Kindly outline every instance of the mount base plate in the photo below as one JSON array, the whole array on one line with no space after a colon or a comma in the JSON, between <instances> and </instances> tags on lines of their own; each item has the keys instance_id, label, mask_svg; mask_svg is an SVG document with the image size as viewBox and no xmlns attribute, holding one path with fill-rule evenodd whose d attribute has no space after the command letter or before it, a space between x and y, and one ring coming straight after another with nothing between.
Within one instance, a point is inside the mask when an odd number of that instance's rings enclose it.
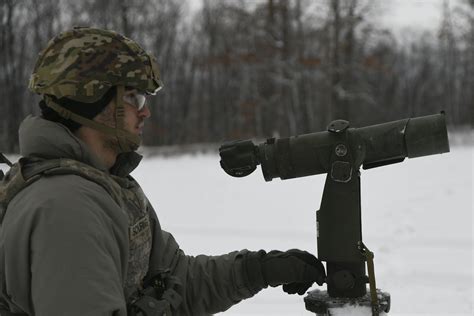
<instances>
[{"instance_id":1,"label":"mount base plate","mask_svg":"<svg viewBox=\"0 0 474 316\"><path fill-rule=\"evenodd\" d=\"M358 298L335 298L328 295L327 291L315 290L308 292L308 295L304 298L306 310L316 313L319 316L331 316L331 310L335 310L349 306L362 306L371 308L371 302L370 293ZM390 309L390 294L377 289L378 302L379 306L379 311L388 313Z\"/></svg>"}]
</instances>

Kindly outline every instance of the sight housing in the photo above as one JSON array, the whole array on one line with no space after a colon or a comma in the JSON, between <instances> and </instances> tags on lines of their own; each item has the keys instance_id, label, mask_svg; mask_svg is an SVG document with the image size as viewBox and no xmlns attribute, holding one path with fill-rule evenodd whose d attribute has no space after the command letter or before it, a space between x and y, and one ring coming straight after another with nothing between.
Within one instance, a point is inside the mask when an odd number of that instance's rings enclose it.
<instances>
[{"instance_id":1,"label":"sight housing","mask_svg":"<svg viewBox=\"0 0 474 316\"><path fill-rule=\"evenodd\" d=\"M406 157L412 158L449 152L449 146L444 111L439 114L405 119L359 128L351 128L346 120L338 120L331 122L326 131L283 138L271 138L256 146L251 140L236 141L224 144L220 149L221 166L230 176L241 177L251 174L260 163L264 178L268 182L275 178L288 179L327 173L326 181L320 208L317 212L317 234L318 256L320 260L326 261L328 294L332 297L355 298L365 295L368 281L365 269L365 259L358 246L362 243L360 187L360 167L367 169L402 162Z\"/></svg>"}]
</instances>

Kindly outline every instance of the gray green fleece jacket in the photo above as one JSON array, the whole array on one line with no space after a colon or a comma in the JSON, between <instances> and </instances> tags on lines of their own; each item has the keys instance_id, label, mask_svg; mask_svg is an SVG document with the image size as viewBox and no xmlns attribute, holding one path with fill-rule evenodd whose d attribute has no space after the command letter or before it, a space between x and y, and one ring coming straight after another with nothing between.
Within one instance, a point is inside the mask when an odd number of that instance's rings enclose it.
<instances>
[{"instance_id":1,"label":"gray green fleece jacket","mask_svg":"<svg viewBox=\"0 0 474 316\"><path fill-rule=\"evenodd\" d=\"M0 278L3 290L0 300L8 304L11 312L20 312L38 316L112 316L127 316L126 304L130 292L126 288L127 270L129 266L129 218L103 187L78 175L65 174L42 177L18 193L9 204L0 229L0 271L4 271ZM184 254L171 234L163 230L153 209L148 205L152 236L151 249L148 260L148 272L169 268L172 274L182 280L179 292L183 299L175 315L206 315L225 310L243 299L253 296L260 289L250 289L242 264L245 250L220 256L189 256ZM65 127L30 115L20 126L20 143L21 155L45 158L67 158L76 160L107 172L96 157L89 151L86 145L77 138Z\"/></svg>"}]
</instances>

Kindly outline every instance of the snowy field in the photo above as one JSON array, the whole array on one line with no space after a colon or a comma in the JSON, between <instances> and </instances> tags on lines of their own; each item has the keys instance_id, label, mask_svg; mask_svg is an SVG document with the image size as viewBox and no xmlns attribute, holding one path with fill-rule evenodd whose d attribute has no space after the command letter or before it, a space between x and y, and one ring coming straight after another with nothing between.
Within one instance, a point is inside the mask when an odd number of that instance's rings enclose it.
<instances>
[{"instance_id":1,"label":"snowy field","mask_svg":"<svg viewBox=\"0 0 474 316\"><path fill-rule=\"evenodd\" d=\"M451 153L406 160L399 164L368 170L362 170L362 202L364 243L375 253L375 268L378 288L391 293L392 309L388 315L472 315L473 289L473 218L473 145L451 145ZM147 157L133 175L138 179L157 211L163 228L172 232L184 251L189 254L220 254L239 249L264 250L299 248L316 253L315 212L319 206L325 179L324 175L281 181L265 182L259 169L247 178L231 178L220 169L218 154L201 154L195 156L189 155L167 158ZM228 310L224 315L311 315L304 308L303 297L286 295L280 288L268 289Z\"/></svg>"},{"instance_id":2,"label":"snowy field","mask_svg":"<svg viewBox=\"0 0 474 316\"><path fill-rule=\"evenodd\" d=\"M375 254L375 266L378 288L390 293L392 298L392 309L388 315L439 315L462 316L473 315L473 187L474 145L460 145L451 139L451 153L406 160L402 163L369 170L362 170L363 241ZM220 169L218 154L178 155L170 158L147 156L133 174L141 184L157 211L163 228L173 233L183 250L189 254L220 254L239 249L264 250L299 248L316 253L315 211L319 208L325 175L280 181L265 182L259 169L247 178L231 178ZM288 295L279 288L270 288L231 308L223 315L312 315L305 310L302 296ZM350 313L351 316L367 316L371 313Z\"/></svg>"}]
</instances>

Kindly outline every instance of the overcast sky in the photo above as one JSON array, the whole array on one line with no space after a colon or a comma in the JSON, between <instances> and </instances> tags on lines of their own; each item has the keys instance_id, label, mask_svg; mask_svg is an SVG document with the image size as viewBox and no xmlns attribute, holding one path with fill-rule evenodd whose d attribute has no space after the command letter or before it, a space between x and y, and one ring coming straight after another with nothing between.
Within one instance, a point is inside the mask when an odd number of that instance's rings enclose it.
<instances>
[{"instance_id":1,"label":"overcast sky","mask_svg":"<svg viewBox=\"0 0 474 316\"><path fill-rule=\"evenodd\" d=\"M403 30L407 28L415 28L420 30L435 29L438 27L441 21L441 12L444 0L390 0L388 1L384 0L385 11L380 18L380 23L397 31ZM451 7L459 3L459 0L447 0L450 7Z\"/></svg>"},{"instance_id":2,"label":"overcast sky","mask_svg":"<svg viewBox=\"0 0 474 316\"><path fill-rule=\"evenodd\" d=\"M441 21L441 12L443 4L443 1L447 1L451 8L461 2L463 0L375 0L376 3L381 6L381 13L378 20L380 24L394 31L397 35L401 35L404 38L403 33L410 29L414 31L422 32L428 30L435 30L438 28ZM203 0L188 0L194 10L199 7Z\"/></svg>"}]
</instances>

